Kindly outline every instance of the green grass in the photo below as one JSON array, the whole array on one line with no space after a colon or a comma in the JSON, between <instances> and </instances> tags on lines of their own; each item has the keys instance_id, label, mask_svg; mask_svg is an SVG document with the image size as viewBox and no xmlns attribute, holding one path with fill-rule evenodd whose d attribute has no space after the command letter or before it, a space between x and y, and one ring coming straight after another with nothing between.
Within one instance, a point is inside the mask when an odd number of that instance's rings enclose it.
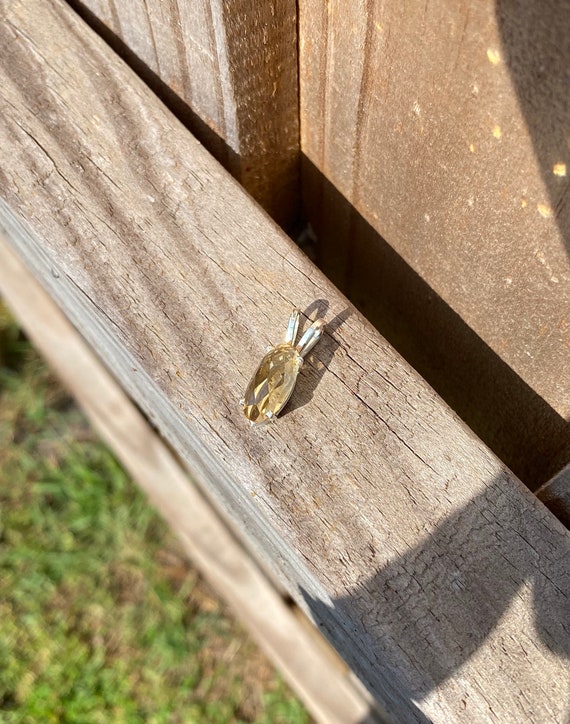
<instances>
[{"instance_id":1,"label":"green grass","mask_svg":"<svg viewBox=\"0 0 570 724\"><path fill-rule=\"evenodd\" d=\"M110 453L94 436L85 420L31 348L4 309L0 305L0 723L5 724L32 722L225 722L308 723L308 715L241 628L184 559L176 542Z\"/></svg>"}]
</instances>

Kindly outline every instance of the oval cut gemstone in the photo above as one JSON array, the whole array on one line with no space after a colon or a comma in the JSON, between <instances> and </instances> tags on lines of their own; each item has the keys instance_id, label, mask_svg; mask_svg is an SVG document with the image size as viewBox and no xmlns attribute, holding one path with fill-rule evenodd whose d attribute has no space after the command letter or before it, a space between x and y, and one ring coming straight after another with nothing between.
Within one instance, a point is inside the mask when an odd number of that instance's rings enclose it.
<instances>
[{"instance_id":1,"label":"oval cut gemstone","mask_svg":"<svg viewBox=\"0 0 570 724\"><path fill-rule=\"evenodd\" d=\"M244 396L243 411L248 420L253 424L259 424L267 421L278 414L283 409L293 390L302 361L301 355L291 344L285 343L275 347L266 354L248 385Z\"/></svg>"}]
</instances>

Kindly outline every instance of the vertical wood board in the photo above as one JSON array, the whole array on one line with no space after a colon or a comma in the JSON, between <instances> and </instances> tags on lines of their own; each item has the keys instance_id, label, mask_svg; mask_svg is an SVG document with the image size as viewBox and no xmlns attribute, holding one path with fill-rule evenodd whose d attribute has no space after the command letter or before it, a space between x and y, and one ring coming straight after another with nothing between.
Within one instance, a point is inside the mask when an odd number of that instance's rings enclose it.
<instances>
[{"instance_id":1,"label":"vertical wood board","mask_svg":"<svg viewBox=\"0 0 570 724\"><path fill-rule=\"evenodd\" d=\"M567 91L567 68L570 57L570 5L554 0L545 3L459 2L444 0L409 4L304 0L300 5L300 59L302 152L306 157L303 177L305 208L319 235L321 266L373 320L393 338L428 379L530 486L535 487L570 460L570 207L567 203L570 172L570 96Z\"/></svg>"},{"instance_id":2,"label":"vertical wood board","mask_svg":"<svg viewBox=\"0 0 570 724\"><path fill-rule=\"evenodd\" d=\"M151 72L141 71L145 81L157 76L197 118L188 120L189 128L279 223L290 226L298 215L299 149L296 6L295 0L265 0L253 3L242 0L82 0L71 3L81 12L86 9L124 43L130 53Z\"/></svg>"}]
</instances>

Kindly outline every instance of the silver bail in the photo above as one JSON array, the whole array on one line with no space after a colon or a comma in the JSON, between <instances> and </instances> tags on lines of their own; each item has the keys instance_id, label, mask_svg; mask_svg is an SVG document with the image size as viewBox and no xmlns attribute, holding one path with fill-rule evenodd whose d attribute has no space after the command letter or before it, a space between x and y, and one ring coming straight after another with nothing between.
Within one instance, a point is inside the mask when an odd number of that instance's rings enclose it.
<instances>
[{"instance_id":1,"label":"silver bail","mask_svg":"<svg viewBox=\"0 0 570 724\"><path fill-rule=\"evenodd\" d=\"M300 313L299 309L294 308L292 312L289 320L287 329L285 337L285 343L293 345L295 341L297 334L299 325L300 317Z\"/></svg>"},{"instance_id":2,"label":"silver bail","mask_svg":"<svg viewBox=\"0 0 570 724\"><path fill-rule=\"evenodd\" d=\"M305 357L311 349L312 349L322 336L324 330L325 324L323 320L317 320L305 331L296 347L297 350L302 357Z\"/></svg>"}]
</instances>

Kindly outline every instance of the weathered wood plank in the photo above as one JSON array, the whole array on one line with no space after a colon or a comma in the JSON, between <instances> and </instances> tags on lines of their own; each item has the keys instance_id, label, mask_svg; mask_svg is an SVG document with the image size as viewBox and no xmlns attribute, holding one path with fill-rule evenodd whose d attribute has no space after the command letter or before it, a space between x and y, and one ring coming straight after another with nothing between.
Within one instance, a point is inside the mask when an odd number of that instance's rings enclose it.
<instances>
[{"instance_id":1,"label":"weathered wood plank","mask_svg":"<svg viewBox=\"0 0 570 724\"><path fill-rule=\"evenodd\" d=\"M141 66L146 65L203 123L185 114L180 104L175 105L191 130L268 212L281 225L291 225L296 221L299 209L299 147L296 0L268 0L252 3L247 0L101 0L74 0L71 4L81 12L87 9L121 40L139 61L137 68L148 82L149 76Z\"/></svg>"},{"instance_id":2,"label":"weathered wood plank","mask_svg":"<svg viewBox=\"0 0 570 724\"><path fill-rule=\"evenodd\" d=\"M5 4L0 15L0 149L0 217L27 263L188 465L196 479L249 534L260 555L271 561L294 599L310 613L397 721L455 720L562 721L568 704L569 537L567 531L458 419L439 398L176 121L129 70L61 4L28 0ZM326 314L328 332L307 360L288 411L272 427L251 432L236 404L266 343L280 340L291 306L305 304Z\"/></svg>"},{"instance_id":3,"label":"weathered wood plank","mask_svg":"<svg viewBox=\"0 0 570 724\"><path fill-rule=\"evenodd\" d=\"M570 207L568 201L570 107L567 90L567 69L570 58L570 5L554 0L544 3L434 0L415 4L305 0L300 5L301 150L308 158L303 175L305 209L320 238L320 266L331 276L513 470L534 490L570 460Z\"/></svg>"},{"instance_id":4,"label":"weathered wood plank","mask_svg":"<svg viewBox=\"0 0 570 724\"><path fill-rule=\"evenodd\" d=\"M178 535L188 555L215 589L223 596L318 720L325 723L354 724L373 720L374 713L371 704L351 679L345 665L313 629L302 623L300 612L295 613L235 538L214 509L190 481L184 469L67 319L18 258L0 233L0 294L19 319L27 334L83 409L101 436Z\"/></svg>"}]
</instances>

